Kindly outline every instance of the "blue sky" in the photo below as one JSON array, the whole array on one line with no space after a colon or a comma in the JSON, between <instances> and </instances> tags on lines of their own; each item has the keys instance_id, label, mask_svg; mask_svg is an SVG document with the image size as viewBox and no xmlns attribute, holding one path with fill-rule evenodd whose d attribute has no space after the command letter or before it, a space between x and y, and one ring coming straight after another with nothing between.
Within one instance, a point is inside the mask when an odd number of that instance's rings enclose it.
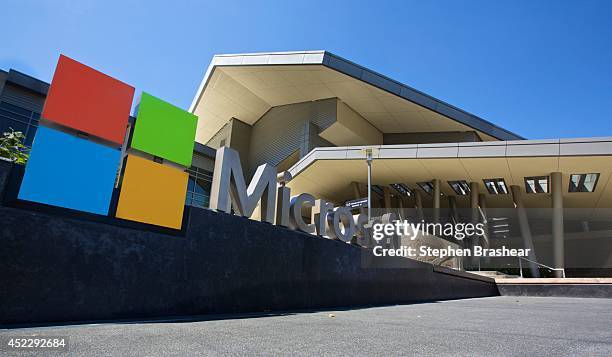
<instances>
[{"instance_id":1,"label":"blue sky","mask_svg":"<svg viewBox=\"0 0 612 357\"><path fill-rule=\"evenodd\" d=\"M62 53L135 86L138 92L144 90L184 108L189 106L205 70L214 54L269 51L327 50L432 95L530 139L567 137L612 136L612 1L476 1L299 1L260 2L250 1L85 1L51 1L5 0L2 5L3 33L0 50L0 69L13 68L47 81L51 79L58 56Z\"/></svg>"}]
</instances>

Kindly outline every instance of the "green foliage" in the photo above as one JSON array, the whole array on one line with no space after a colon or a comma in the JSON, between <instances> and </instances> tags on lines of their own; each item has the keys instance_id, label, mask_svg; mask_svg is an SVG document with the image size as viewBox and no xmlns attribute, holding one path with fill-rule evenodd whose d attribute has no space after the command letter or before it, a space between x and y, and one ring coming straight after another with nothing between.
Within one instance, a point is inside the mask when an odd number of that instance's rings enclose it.
<instances>
[{"instance_id":1,"label":"green foliage","mask_svg":"<svg viewBox=\"0 0 612 357\"><path fill-rule=\"evenodd\" d=\"M30 148L24 144L25 139L25 135L19 131L14 131L11 127L9 132L4 132L0 138L0 156L8 159L18 164L26 164L29 157Z\"/></svg>"}]
</instances>

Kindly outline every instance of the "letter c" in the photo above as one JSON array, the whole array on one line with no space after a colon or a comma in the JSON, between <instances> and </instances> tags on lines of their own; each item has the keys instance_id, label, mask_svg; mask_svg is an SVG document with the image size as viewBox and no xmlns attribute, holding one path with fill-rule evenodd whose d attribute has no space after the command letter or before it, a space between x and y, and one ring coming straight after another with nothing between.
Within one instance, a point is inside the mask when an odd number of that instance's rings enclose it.
<instances>
[{"instance_id":1,"label":"letter c","mask_svg":"<svg viewBox=\"0 0 612 357\"><path fill-rule=\"evenodd\" d=\"M355 223L353 219L353 215L347 207L338 207L333 210L335 211L329 213L327 218L330 228L330 235L345 242L349 242L355 233L356 229ZM340 224L340 223L342 223L342 228Z\"/></svg>"},{"instance_id":2,"label":"letter c","mask_svg":"<svg viewBox=\"0 0 612 357\"><path fill-rule=\"evenodd\" d=\"M307 206L311 208L315 203L315 198L311 195L307 193L303 193L298 195L291 198L290 205L290 228L294 230L299 230L311 234L315 232L315 224L307 224L304 220L302 214L302 207Z\"/></svg>"}]
</instances>

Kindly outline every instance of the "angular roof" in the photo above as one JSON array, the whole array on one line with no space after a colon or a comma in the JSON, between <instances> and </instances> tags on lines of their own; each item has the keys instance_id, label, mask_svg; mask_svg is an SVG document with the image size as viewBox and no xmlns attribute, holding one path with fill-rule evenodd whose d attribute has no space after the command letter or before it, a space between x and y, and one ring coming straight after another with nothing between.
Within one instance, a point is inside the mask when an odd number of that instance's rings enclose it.
<instances>
[{"instance_id":1,"label":"angular roof","mask_svg":"<svg viewBox=\"0 0 612 357\"><path fill-rule=\"evenodd\" d=\"M300 52L285 52L215 55L191 104L190 111L201 117L197 138L204 143L233 116L249 124L253 124L271 107L301 102L337 97L356 111L383 133L409 132L463 131L476 130L485 141L496 140L522 140L522 137L476 116L385 76L326 51L304 51Z\"/></svg>"}]
</instances>

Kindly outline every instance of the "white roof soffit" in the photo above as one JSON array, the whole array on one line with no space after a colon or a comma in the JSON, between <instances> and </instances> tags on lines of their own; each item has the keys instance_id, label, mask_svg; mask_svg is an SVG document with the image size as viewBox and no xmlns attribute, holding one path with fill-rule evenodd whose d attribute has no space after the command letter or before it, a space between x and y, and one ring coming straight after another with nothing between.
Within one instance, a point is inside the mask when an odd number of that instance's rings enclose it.
<instances>
[{"instance_id":1,"label":"white roof soffit","mask_svg":"<svg viewBox=\"0 0 612 357\"><path fill-rule=\"evenodd\" d=\"M383 132L423 132L476 130L484 140L520 140L524 138L476 116L368 69L326 51L304 51L300 52L289 52L215 55L190 106L190 111L201 117L201 124L198 129L198 138L210 139L232 116L252 125L271 107L301 102L337 97L350 106Z\"/></svg>"},{"instance_id":2,"label":"white roof soffit","mask_svg":"<svg viewBox=\"0 0 612 357\"><path fill-rule=\"evenodd\" d=\"M414 189L418 188L418 183L440 178L442 192L447 195L455 195L446 181L461 180L480 183L482 192L486 193L482 179L503 178L507 186L517 185L525 189L524 177L547 176L552 172L561 172L563 176L564 205L568 208L612 208L612 137L598 138L506 141L467 143L333 147L315 148L288 170L294 178L288 184L294 194L305 192L337 202L353 198L352 181L363 183L367 182L367 166L365 160L365 148L376 148L372 165L373 183L383 185L403 183ZM568 193L570 174L600 173L594 193ZM550 207L549 194L526 194L524 198L527 207ZM486 195L490 207L509 207L513 204L510 195Z\"/></svg>"},{"instance_id":3,"label":"white roof soffit","mask_svg":"<svg viewBox=\"0 0 612 357\"><path fill-rule=\"evenodd\" d=\"M374 148L374 159L429 159L498 158L579 157L612 156L612 137L597 137L595 138L581 138L534 140L478 142L426 144L388 145L362 146L332 147L315 148L289 169L293 177L297 176L315 162L319 160L365 160L365 148Z\"/></svg>"}]
</instances>

